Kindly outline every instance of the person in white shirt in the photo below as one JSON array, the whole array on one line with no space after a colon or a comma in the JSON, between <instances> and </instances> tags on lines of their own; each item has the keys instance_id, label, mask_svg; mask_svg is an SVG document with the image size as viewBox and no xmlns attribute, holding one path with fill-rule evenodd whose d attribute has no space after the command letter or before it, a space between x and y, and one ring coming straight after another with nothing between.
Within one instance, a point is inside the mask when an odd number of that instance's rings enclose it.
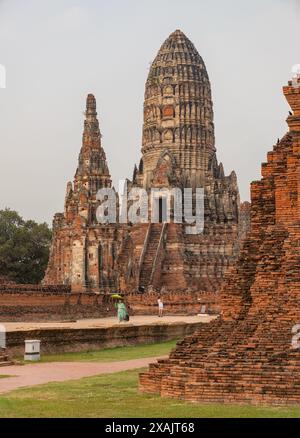
<instances>
[{"instance_id":1,"label":"person in white shirt","mask_svg":"<svg viewBox=\"0 0 300 438\"><path fill-rule=\"evenodd\" d=\"M162 300L160 296L159 296L157 301L158 303L158 316L161 317L163 316L163 311L164 305Z\"/></svg>"}]
</instances>

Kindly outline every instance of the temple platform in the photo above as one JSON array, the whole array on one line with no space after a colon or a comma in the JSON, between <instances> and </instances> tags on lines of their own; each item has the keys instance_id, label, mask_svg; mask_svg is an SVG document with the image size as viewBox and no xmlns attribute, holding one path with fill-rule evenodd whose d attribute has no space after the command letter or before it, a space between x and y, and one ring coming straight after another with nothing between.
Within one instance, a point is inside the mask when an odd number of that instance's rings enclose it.
<instances>
[{"instance_id":1,"label":"temple platform","mask_svg":"<svg viewBox=\"0 0 300 438\"><path fill-rule=\"evenodd\" d=\"M85 319L61 322L43 322L39 323L35 322L0 322L6 327L6 338L7 348L11 357L23 355L24 351L24 343L25 339L37 339L41 340L41 353L51 353L72 352L109 347L143 344L159 342L183 337L194 332L198 328L216 318L216 316L207 315L195 316L165 316L161 318L157 316L143 316L139 315L131 317L129 322L118 323L117 318L113 317L94 319Z\"/></svg>"}]
</instances>

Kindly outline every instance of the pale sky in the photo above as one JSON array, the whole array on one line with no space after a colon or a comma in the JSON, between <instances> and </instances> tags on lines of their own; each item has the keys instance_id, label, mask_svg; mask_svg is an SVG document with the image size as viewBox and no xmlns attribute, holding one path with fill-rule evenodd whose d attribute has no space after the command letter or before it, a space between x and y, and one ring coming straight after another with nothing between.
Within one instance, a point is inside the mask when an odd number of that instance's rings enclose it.
<instances>
[{"instance_id":1,"label":"pale sky","mask_svg":"<svg viewBox=\"0 0 300 438\"><path fill-rule=\"evenodd\" d=\"M268 152L287 129L285 121L289 109L282 94L282 87L291 77L291 67L300 62L299 26L300 18L300 0L76 0L0 0L0 63L6 67L7 76L6 89L0 89L0 208L9 207L16 210L27 219L51 222L54 213L62 211L67 180L73 180L80 148L86 95L91 92L96 96L104 146L115 185L120 179L131 177L134 164L140 157L144 87L150 63L154 58L160 46L172 31L179 28L190 38L205 61L212 86L215 116L217 158L224 163L226 175L234 168L238 177L241 200L249 200L249 185L251 181L260 178L260 167Z\"/></svg>"}]
</instances>

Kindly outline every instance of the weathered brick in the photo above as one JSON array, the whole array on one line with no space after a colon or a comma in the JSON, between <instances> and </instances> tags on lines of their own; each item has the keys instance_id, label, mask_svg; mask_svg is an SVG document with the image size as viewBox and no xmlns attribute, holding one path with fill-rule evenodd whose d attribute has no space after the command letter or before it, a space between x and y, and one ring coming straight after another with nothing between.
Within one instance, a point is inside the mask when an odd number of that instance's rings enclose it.
<instances>
[{"instance_id":1,"label":"weathered brick","mask_svg":"<svg viewBox=\"0 0 300 438\"><path fill-rule=\"evenodd\" d=\"M300 77L297 84L290 83L284 89L284 93L293 111L287 120L290 130L274 147L267 157L267 163L262 164L262 180L251 183L251 230L246 239L237 262L226 275L221 294L221 317L180 342L167 360L151 365L148 372L140 375L140 390L147 392L158 392L164 396L181 398L193 402L213 402L267 404L294 404L300 402L300 348L292 348L292 328L300 322L300 222L299 218L300 198L299 184L300 174Z\"/></svg>"}]
</instances>

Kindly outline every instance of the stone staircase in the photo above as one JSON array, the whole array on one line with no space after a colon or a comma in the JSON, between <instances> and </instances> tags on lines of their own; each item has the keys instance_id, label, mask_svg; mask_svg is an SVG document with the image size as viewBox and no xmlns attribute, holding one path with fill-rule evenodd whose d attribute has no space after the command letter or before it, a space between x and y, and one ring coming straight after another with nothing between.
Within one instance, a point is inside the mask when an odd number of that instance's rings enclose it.
<instances>
[{"instance_id":1,"label":"stone staircase","mask_svg":"<svg viewBox=\"0 0 300 438\"><path fill-rule=\"evenodd\" d=\"M147 245L147 251L145 251L145 255L141 265L139 282L139 286L142 287L147 288L150 284L153 265L156 255L159 244L162 231L163 227L163 223L158 223L156 224L150 224L149 238Z\"/></svg>"},{"instance_id":2,"label":"stone staircase","mask_svg":"<svg viewBox=\"0 0 300 438\"><path fill-rule=\"evenodd\" d=\"M168 289L176 291L182 291L186 290L187 286L185 275L185 268L184 264L185 262L184 249L184 245L183 228L181 224L169 223L167 231L166 240L167 244L165 250L165 254L163 266L162 271L162 280L164 285L167 285Z\"/></svg>"},{"instance_id":3,"label":"stone staircase","mask_svg":"<svg viewBox=\"0 0 300 438\"><path fill-rule=\"evenodd\" d=\"M12 365L14 364L9 358L8 354L6 353L5 349L0 349L0 367Z\"/></svg>"}]
</instances>

